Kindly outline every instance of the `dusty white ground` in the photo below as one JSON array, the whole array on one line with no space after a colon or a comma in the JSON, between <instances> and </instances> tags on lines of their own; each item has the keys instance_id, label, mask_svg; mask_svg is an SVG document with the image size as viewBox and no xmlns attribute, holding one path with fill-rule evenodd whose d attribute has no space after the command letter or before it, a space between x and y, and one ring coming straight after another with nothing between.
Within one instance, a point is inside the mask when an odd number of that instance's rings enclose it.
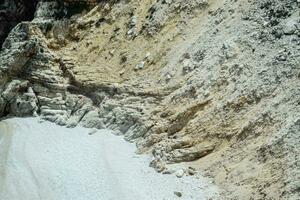
<instances>
[{"instance_id":1,"label":"dusty white ground","mask_svg":"<svg viewBox=\"0 0 300 200\"><path fill-rule=\"evenodd\" d=\"M156 173L152 168L148 167L150 157L135 155L135 145L126 142L120 137L111 134L109 130L99 131L92 135L88 135L91 130L79 127L72 129L61 127L47 122L39 123L35 118L20 119L14 118L0 122L0 200L142 200L172 200L176 199L197 200L206 199L215 195L218 190L202 177L188 177L178 178L174 175L164 175ZM181 192L183 196L179 198L173 192Z\"/></svg>"}]
</instances>

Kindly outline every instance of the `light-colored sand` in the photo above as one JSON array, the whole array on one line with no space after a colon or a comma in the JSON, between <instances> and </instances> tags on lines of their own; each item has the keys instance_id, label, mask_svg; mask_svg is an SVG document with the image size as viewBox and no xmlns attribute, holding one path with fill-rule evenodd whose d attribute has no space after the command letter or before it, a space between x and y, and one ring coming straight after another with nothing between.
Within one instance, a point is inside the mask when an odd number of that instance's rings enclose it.
<instances>
[{"instance_id":1,"label":"light-colored sand","mask_svg":"<svg viewBox=\"0 0 300 200\"><path fill-rule=\"evenodd\" d=\"M0 122L0 199L3 200L157 200L166 200L183 199L190 200L194 199L201 200L212 196L218 191L215 187L210 185L204 177L184 177L180 179L172 175L164 175L156 173L153 169L149 167L149 156L135 155L135 146L126 142L120 137L110 134L110 130L105 130L99 131L92 135L89 135L89 129L81 128L70 129L62 127L46 122L40 124L35 118L19 119L15 118ZM173 193L176 191L181 192L183 196L180 198Z\"/></svg>"}]
</instances>

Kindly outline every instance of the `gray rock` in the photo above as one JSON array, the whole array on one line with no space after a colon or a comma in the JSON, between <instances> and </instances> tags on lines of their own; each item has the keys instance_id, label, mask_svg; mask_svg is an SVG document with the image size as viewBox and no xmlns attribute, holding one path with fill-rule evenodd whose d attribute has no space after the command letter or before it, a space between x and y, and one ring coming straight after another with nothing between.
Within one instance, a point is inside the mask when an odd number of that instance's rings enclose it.
<instances>
[{"instance_id":1,"label":"gray rock","mask_svg":"<svg viewBox=\"0 0 300 200\"><path fill-rule=\"evenodd\" d=\"M101 129L105 128L105 126L102 119L100 117L97 110L93 110L95 111L91 111L86 114L81 120L79 124L80 125L87 128L94 128Z\"/></svg>"},{"instance_id":2,"label":"gray rock","mask_svg":"<svg viewBox=\"0 0 300 200\"><path fill-rule=\"evenodd\" d=\"M187 170L186 170L188 175L191 175L192 176L196 174L197 172L195 168L190 167L189 166Z\"/></svg>"},{"instance_id":3,"label":"gray rock","mask_svg":"<svg viewBox=\"0 0 300 200\"><path fill-rule=\"evenodd\" d=\"M185 171L182 169L178 169L180 170L177 170L175 174L177 178L181 178L185 175Z\"/></svg>"},{"instance_id":4,"label":"gray rock","mask_svg":"<svg viewBox=\"0 0 300 200\"><path fill-rule=\"evenodd\" d=\"M298 20L293 18L289 19L284 23L283 28L284 34L288 35L292 35L293 34L300 28L299 19Z\"/></svg>"},{"instance_id":5,"label":"gray rock","mask_svg":"<svg viewBox=\"0 0 300 200\"><path fill-rule=\"evenodd\" d=\"M166 166L164 162L162 160L158 159L155 159L151 161L150 166L151 167L152 167L159 173L163 172L166 168Z\"/></svg>"},{"instance_id":6,"label":"gray rock","mask_svg":"<svg viewBox=\"0 0 300 200\"><path fill-rule=\"evenodd\" d=\"M136 70L140 70L144 69L145 65L145 62L143 61L142 60L139 64L138 63L134 69Z\"/></svg>"},{"instance_id":7,"label":"gray rock","mask_svg":"<svg viewBox=\"0 0 300 200\"><path fill-rule=\"evenodd\" d=\"M195 66L192 60L190 59L184 59L183 62L183 72L186 74L193 71L195 68Z\"/></svg>"},{"instance_id":8,"label":"gray rock","mask_svg":"<svg viewBox=\"0 0 300 200\"><path fill-rule=\"evenodd\" d=\"M182 193L181 192L175 191L174 194L178 197L182 197Z\"/></svg>"}]
</instances>

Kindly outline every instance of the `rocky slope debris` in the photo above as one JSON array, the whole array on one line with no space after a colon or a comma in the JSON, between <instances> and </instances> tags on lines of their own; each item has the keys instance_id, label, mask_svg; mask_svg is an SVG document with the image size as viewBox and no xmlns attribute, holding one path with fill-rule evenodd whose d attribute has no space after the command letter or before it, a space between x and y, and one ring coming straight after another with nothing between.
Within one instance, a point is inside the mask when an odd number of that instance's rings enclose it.
<instances>
[{"instance_id":1,"label":"rocky slope debris","mask_svg":"<svg viewBox=\"0 0 300 200\"><path fill-rule=\"evenodd\" d=\"M172 163L186 162L189 167L203 170L207 176L213 177L216 184L224 189L224 197L232 199L299 199L299 148L299 112L300 93L299 89L300 65L300 3L296 0L231 1L201 0L167 0L153 1L143 0L141 1L101 1L88 12L83 11L68 18L57 19L49 3L38 6L35 19L31 22L24 22L17 25L8 36L0 53L1 84L0 112L2 116L13 115L17 116L38 115L43 119L71 127L79 124L88 127L113 129L138 145L140 153L152 152L154 160L149 164L161 173L171 173L167 167Z\"/></svg>"}]
</instances>

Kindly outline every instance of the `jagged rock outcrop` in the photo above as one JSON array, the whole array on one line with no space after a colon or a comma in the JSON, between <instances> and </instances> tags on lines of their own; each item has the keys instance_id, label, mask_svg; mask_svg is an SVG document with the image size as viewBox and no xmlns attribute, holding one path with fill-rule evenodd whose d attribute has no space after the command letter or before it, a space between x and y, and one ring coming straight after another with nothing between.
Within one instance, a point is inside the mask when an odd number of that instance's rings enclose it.
<instances>
[{"instance_id":1,"label":"jagged rock outcrop","mask_svg":"<svg viewBox=\"0 0 300 200\"><path fill-rule=\"evenodd\" d=\"M157 171L169 173L167 164L185 162L213 177L218 185L224 189L224 197L231 199L299 199L299 143L299 117L300 30L299 2L287 0L281 1L220 1L210 0L170 1L164 0L151 3L147 1L124 1L112 2L102 1L89 12L68 20L57 20L57 9L47 9L53 3L39 4L35 19L30 23L22 23L15 27L6 40L0 53L1 85L0 112L1 116L12 115L21 116L38 114L41 118L71 127L78 125L99 128L105 127L116 130L127 139L136 142L140 152L151 152L154 158L151 164Z\"/></svg>"},{"instance_id":2,"label":"jagged rock outcrop","mask_svg":"<svg viewBox=\"0 0 300 200\"><path fill-rule=\"evenodd\" d=\"M30 21L33 19L36 6L37 2L37 0L4 0L0 2L0 48L1 50L1 46L11 29L19 23L19 22L24 21Z\"/></svg>"},{"instance_id":3,"label":"jagged rock outcrop","mask_svg":"<svg viewBox=\"0 0 300 200\"><path fill-rule=\"evenodd\" d=\"M0 49L5 39L10 31L14 27L19 23L23 21L31 21L35 16L35 20L41 20L41 18L44 20L49 18L60 19L64 17L69 17L75 14L77 14L96 5L99 0L4 0L0 2ZM48 26L52 24L50 23Z\"/></svg>"}]
</instances>

